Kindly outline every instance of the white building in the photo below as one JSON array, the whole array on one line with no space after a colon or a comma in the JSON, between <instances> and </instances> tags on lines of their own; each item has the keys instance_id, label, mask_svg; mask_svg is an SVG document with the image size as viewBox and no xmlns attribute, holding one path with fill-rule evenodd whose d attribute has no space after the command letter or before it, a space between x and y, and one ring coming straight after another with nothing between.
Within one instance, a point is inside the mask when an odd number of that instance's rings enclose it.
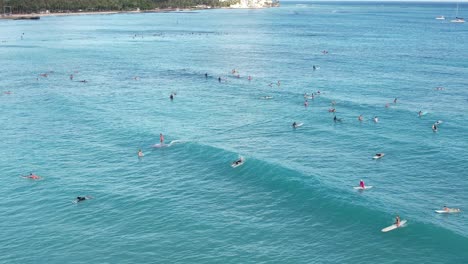
<instances>
[{"instance_id":1,"label":"white building","mask_svg":"<svg viewBox=\"0 0 468 264\"><path fill-rule=\"evenodd\" d=\"M237 3L229 6L232 8L261 8L277 6L279 5L279 1L275 0L237 0ZM225 2L230 0L218 0L221 2Z\"/></svg>"}]
</instances>

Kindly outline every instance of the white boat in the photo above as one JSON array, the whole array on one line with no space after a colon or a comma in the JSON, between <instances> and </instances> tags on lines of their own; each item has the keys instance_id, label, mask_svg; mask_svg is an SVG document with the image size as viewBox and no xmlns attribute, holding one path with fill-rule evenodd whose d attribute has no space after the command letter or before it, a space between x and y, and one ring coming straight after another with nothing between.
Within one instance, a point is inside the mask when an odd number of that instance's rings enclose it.
<instances>
[{"instance_id":1,"label":"white boat","mask_svg":"<svg viewBox=\"0 0 468 264\"><path fill-rule=\"evenodd\" d=\"M445 20L445 17L443 16L438 16L434 19L439 20Z\"/></svg>"},{"instance_id":2,"label":"white boat","mask_svg":"<svg viewBox=\"0 0 468 264\"><path fill-rule=\"evenodd\" d=\"M459 3L457 3L456 14L455 19L454 19L449 22L454 23L465 23L465 22L464 18L458 17L459 7Z\"/></svg>"},{"instance_id":3,"label":"white boat","mask_svg":"<svg viewBox=\"0 0 468 264\"><path fill-rule=\"evenodd\" d=\"M464 18L455 17L457 18L455 19L450 21L450 22L455 23L465 23L465 22Z\"/></svg>"}]
</instances>

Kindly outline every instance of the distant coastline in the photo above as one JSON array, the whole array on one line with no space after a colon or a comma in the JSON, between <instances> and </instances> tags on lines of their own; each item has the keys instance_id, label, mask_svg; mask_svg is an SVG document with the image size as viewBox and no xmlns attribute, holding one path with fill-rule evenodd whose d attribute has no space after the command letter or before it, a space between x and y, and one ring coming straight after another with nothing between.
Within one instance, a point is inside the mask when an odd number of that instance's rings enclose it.
<instances>
[{"instance_id":1,"label":"distant coastline","mask_svg":"<svg viewBox=\"0 0 468 264\"><path fill-rule=\"evenodd\" d=\"M68 9L64 8L46 9L43 8L31 10L30 7L21 7L11 6L12 7L2 6L3 13L0 15L0 19L11 19L15 20L36 19L40 19L40 17L53 16L66 16L89 15L118 14L145 13L183 12L198 10L219 9L243 9L248 8L253 9L262 8L279 7L279 0L220 0L217 5L198 4L193 6L176 7L166 6L168 7L145 8L140 9L139 7L125 9L125 10L120 9L96 10L94 8L82 9Z\"/></svg>"},{"instance_id":2,"label":"distant coastline","mask_svg":"<svg viewBox=\"0 0 468 264\"><path fill-rule=\"evenodd\" d=\"M151 13L155 13L178 12L188 12L200 10L219 9L235 9L237 8L225 7L217 7L215 8L167 8L161 9L143 10L135 11L137 10L121 11L94 11L72 12L55 12L41 13L19 14L12 14L4 16L0 16L0 19L23 20L29 19L33 19L36 17L64 16L72 16L95 15L101 15L124 14L130 14Z\"/></svg>"}]
</instances>

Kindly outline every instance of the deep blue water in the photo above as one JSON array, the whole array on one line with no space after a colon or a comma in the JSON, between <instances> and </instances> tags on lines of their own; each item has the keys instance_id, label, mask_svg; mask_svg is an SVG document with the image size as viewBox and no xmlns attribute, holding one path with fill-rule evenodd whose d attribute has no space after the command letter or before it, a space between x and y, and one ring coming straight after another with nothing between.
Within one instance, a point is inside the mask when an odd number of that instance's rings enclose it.
<instances>
[{"instance_id":1,"label":"deep blue water","mask_svg":"<svg viewBox=\"0 0 468 264\"><path fill-rule=\"evenodd\" d=\"M454 24L449 22L455 15L455 4L399 3L309 3L284 2L280 8L256 10L210 10L194 12L45 17L38 21L0 21L0 168L0 194L0 263L468 263L468 183L466 179L468 168L468 24ZM409 221L405 227L386 233L379 231L392 223L396 214ZM433 212L445 205L463 210L460 214L438 215ZM169 148L151 148L159 139L159 132L165 135L167 143L176 140ZM375 188L362 192L354 191L361 178ZM303 96L319 90L320 94L305 108ZM333 114L328 112L332 101L336 102L337 116L343 122L333 123ZM241 154L247 161L235 170L229 166ZM94 199L77 204L72 203L75 196L91 195ZM35 181L18 177L32 172L40 175L43 180ZM436 134L430 126L438 120L444 120ZM385 152L384 159L371 160L376 152ZM468 5L462 4L459 15L468 14ZM295 121L305 124L294 131L290 126ZM138 160L137 150L142 149L146 156ZM447 21L434 20L437 15L446 15ZM240 79L231 74L232 69L239 71ZM170 92L177 92L174 101L169 100ZM371 122L374 116L379 116L380 123ZM361 113L365 120L361 123L356 119ZM418 111L428 112L419 119Z\"/></svg>"}]
</instances>

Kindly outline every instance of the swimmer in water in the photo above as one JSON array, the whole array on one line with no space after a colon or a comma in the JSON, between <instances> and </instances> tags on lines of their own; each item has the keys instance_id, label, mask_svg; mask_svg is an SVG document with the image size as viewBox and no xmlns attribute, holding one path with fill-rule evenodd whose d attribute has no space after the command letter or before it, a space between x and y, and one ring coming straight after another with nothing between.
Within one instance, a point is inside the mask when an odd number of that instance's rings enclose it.
<instances>
[{"instance_id":1,"label":"swimmer in water","mask_svg":"<svg viewBox=\"0 0 468 264\"><path fill-rule=\"evenodd\" d=\"M309 103L308 104L308 100L305 100L304 105L306 107L308 107Z\"/></svg>"},{"instance_id":2,"label":"swimmer in water","mask_svg":"<svg viewBox=\"0 0 468 264\"><path fill-rule=\"evenodd\" d=\"M248 79L249 82L250 80L251 82L252 78L249 74Z\"/></svg>"},{"instance_id":3,"label":"swimmer in water","mask_svg":"<svg viewBox=\"0 0 468 264\"><path fill-rule=\"evenodd\" d=\"M144 155L141 149L138 151L138 157L143 157Z\"/></svg>"},{"instance_id":4,"label":"swimmer in water","mask_svg":"<svg viewBox=\"0 0 468 264\"><path fill-rule=\"evenodd\" d=\"M205 77L207 80L208 77L208 73L205 73Z\"/></svg>"},{"instance_id":5,"label":"swimmer in water","mask_svg":"<svg viewBox=\"0 0 468 264\"><path fill-rule=\"evenodd\" d=\"M361 123L363 120L363 116L361 115L359 115L358 119Z\"/></svg>"},{"instance_id":6,"label":"swimmer in water","mask_svg":"<svg viewBox=\"0 0 468 264\"><path fill-rule=\"evenodd\" d=\"M278 88L281 84L279 79L277 82L277 83Z\"/></svg>"},{"instance_id":7,"label":"swimmer in water","mask_svg":"<svg viewBox=\"0 0 468 264\"><path fill-rule=\"evenodd\" d=\"M221 79L222 81L221 77L218 77L218 82L221 83Z\"/></svg>"},{"instance_id":8,"label":"swimmer in water","mask_svg":"<svg viewBox=\"0 0 468 264\"><path fill-rule=\"evenodd\" d=\"M74 77L72 73L69 78L71 79L69 80L73 80Z\"/></svg>"},{"instance_id":9,"label":"swimmer in water","mask_svg":"<svg viewBox=\"0 0 468 264\"><path fill-rule=\"evenodd\" d=\"M160 143L163 144L164 142L164 137L162 133L160 133Z\"/></svg>"},{"instance_id":10,"label":"swimmer in water","mask_svg":"<svg viewBox=\"0 0 468 264\"><path fill-rule=\"evenodd\" d=\"M393 102L395 105L397 103L397 99L399 98L395 98Z\"/></svg>"},{"instance_id":11,"label":"swimmer in water","mask_svg":"<svg viewBox=\"0 0 468 264\"><path fill-rule=\"evenodd\" d=\"M379 122L379 120L377 116L376 115L373 119L374 122L377 123Z\"/></svg>"},{"instance_id":12,"label":"swimmer in water","mask_svg":"<svg viewBox=\"0 0 468 264\"><path fill-rule=\"evenodd\" d=\"M174 97L172 93L170 96L170 100L173 101Z\"/></svg>"},{"instance_id":13,"label":"swimmer in water","mask_svg":"<svg viewBox=\"0 0 468 264\"><path fill-rule=\"evenodd\" d=\"M438 129L436 124L433 124L432 126L432 130L435 132L437 132Z\"/></svg>"}]
</instances>

